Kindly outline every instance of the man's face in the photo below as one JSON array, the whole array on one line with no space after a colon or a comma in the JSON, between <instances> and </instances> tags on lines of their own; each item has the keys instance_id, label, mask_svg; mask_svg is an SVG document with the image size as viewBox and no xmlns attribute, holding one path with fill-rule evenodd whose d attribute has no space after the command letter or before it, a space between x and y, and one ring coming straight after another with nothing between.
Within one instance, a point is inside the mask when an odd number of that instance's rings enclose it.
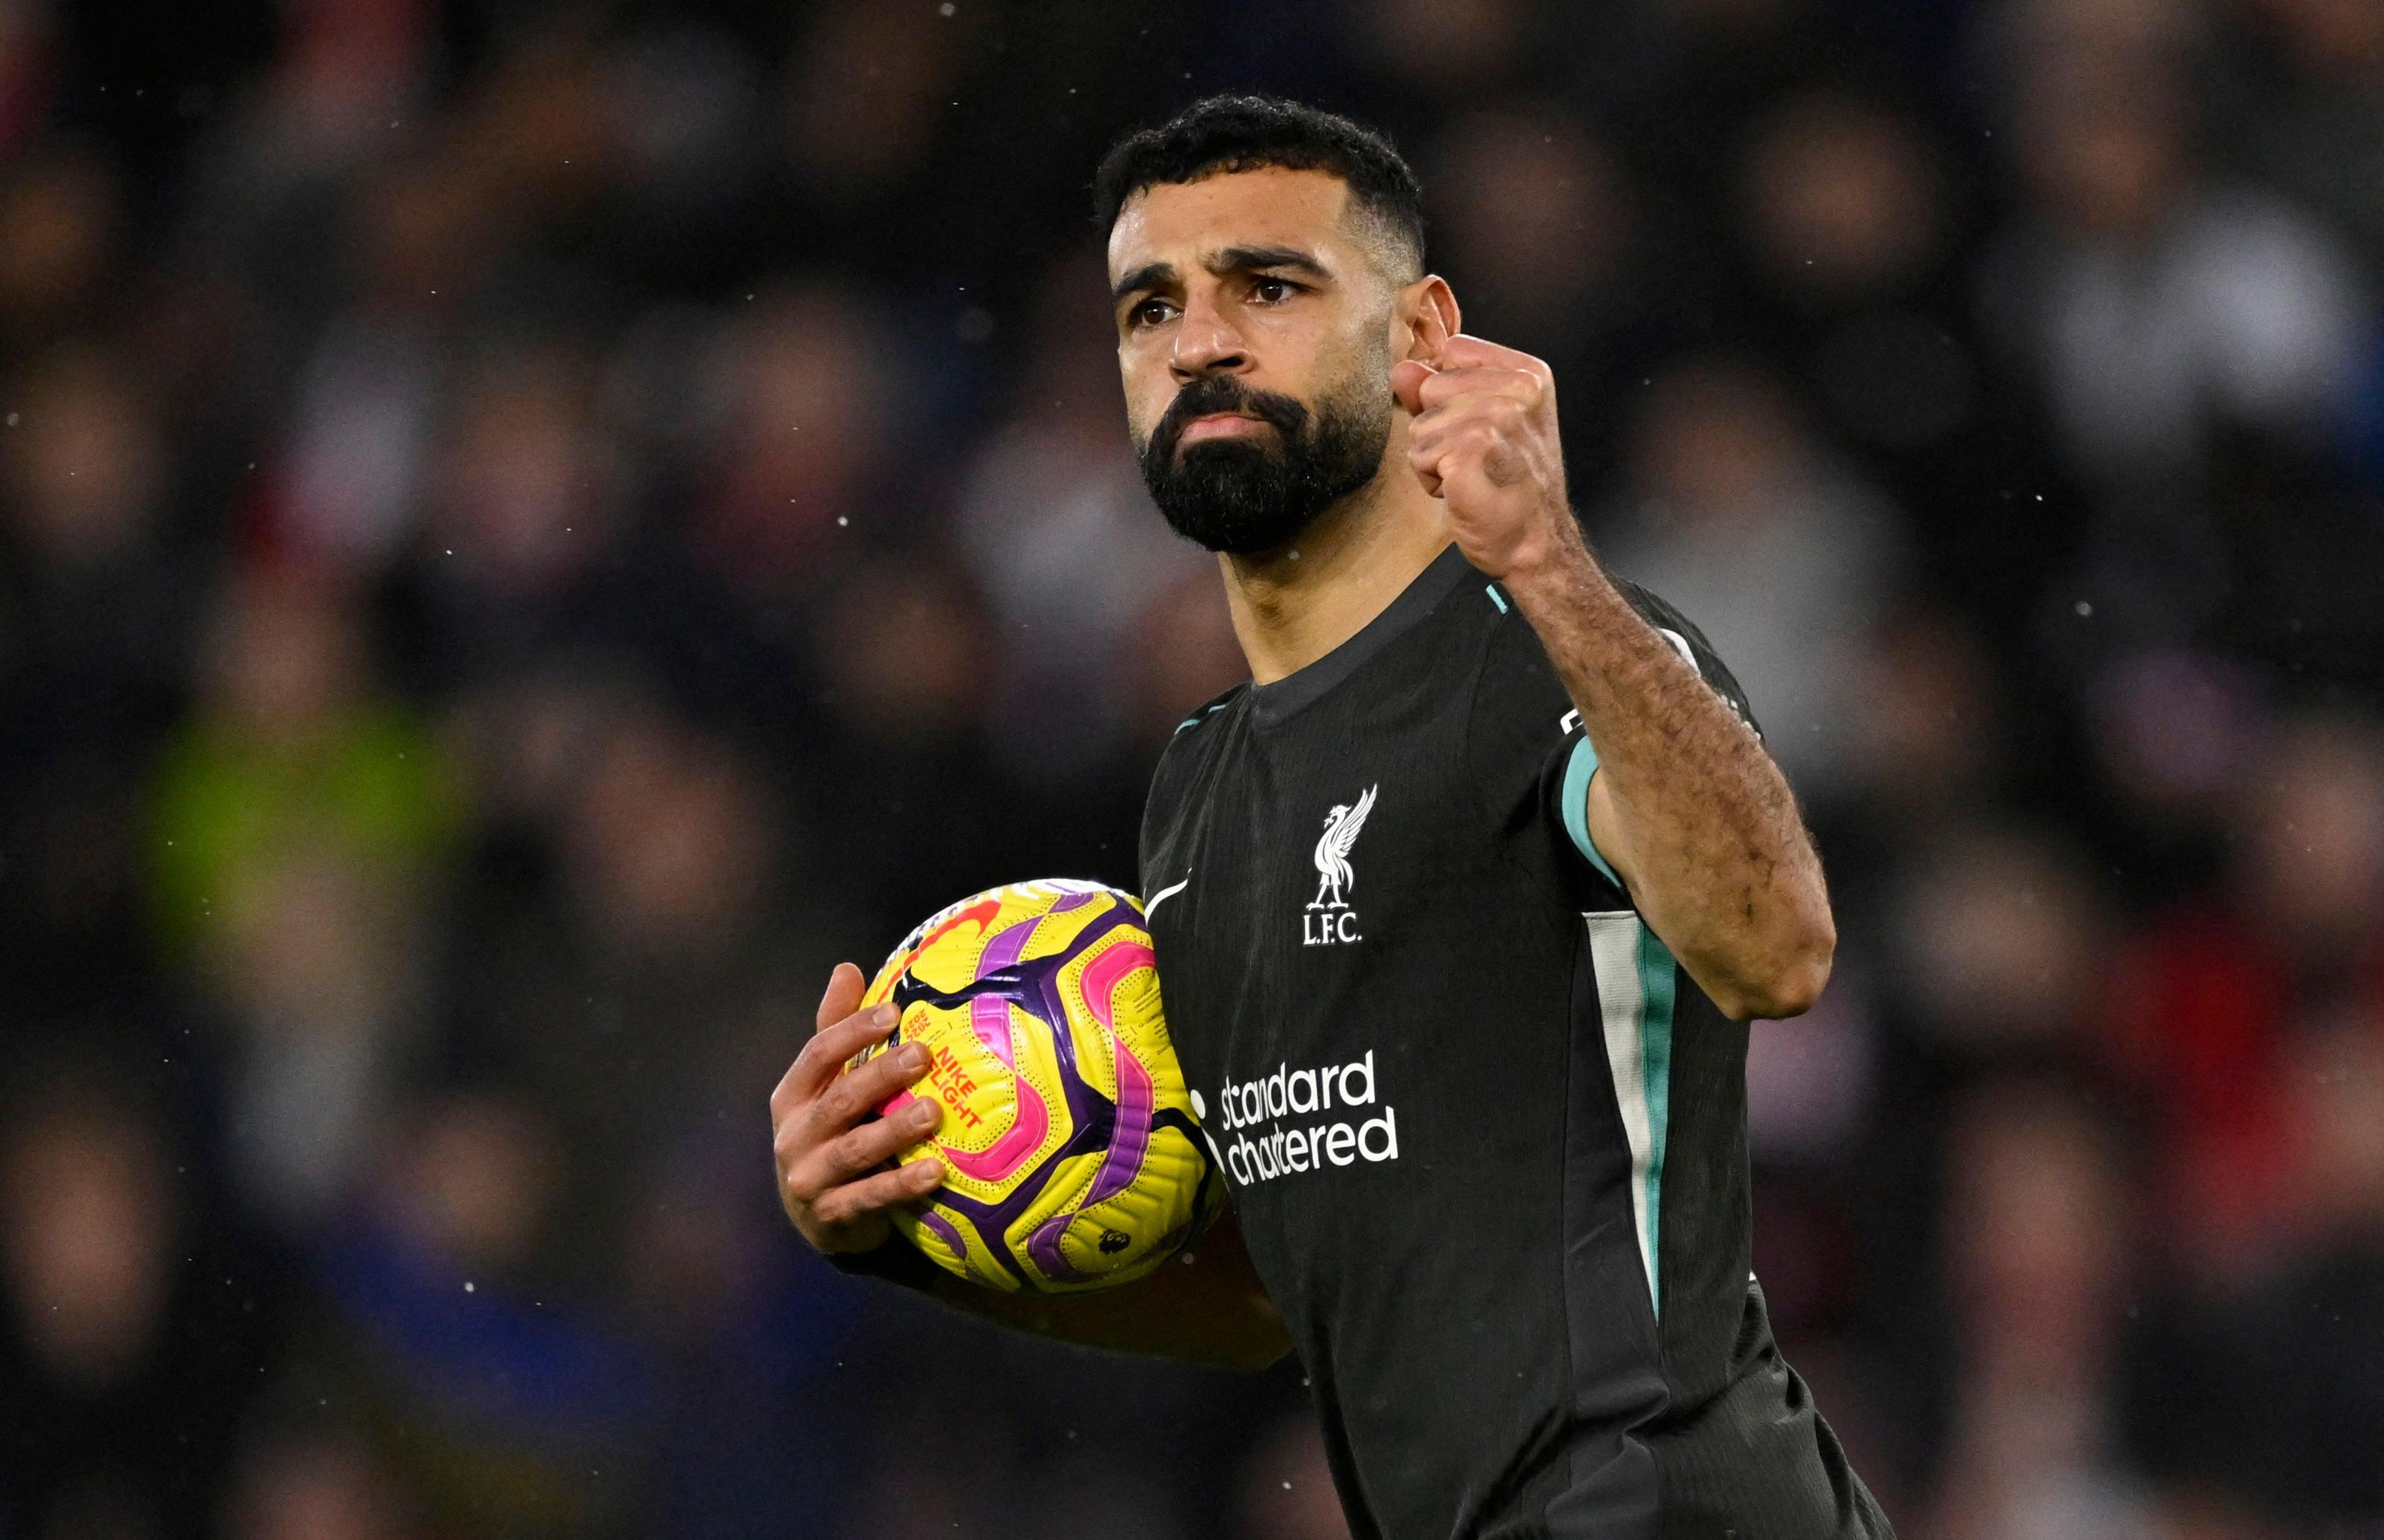
<instances>
[{"instance_id":1,"label":"man's face","mask_svg":"<svg viewBox=\"0 0 2384 1540\"><path fill-rule=\"evenodd\" d=\"M1110 236L1109 265L1130 429L1146 483L1176 531L1213 551L1252 555L1285 546L1326 507L1367 485L1380 472L1393 421L1390 322L1397 292L1369 230L1349 216L1347 186L1328 173L1266 168L1150 188L1127 201Z\"/></svg>"}]
</instances>

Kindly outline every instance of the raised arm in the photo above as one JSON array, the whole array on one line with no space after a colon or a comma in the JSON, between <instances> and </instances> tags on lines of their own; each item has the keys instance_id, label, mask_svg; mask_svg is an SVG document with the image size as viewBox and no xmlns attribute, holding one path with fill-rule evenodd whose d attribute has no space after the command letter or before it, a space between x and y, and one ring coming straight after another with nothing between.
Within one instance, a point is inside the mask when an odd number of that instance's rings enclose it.
<instances>
[{"instance_id":1,"label":"raised arm","mask_svg":"<svg viewBox=\"0 0 2384 1540\"><path fill-rule=\"evenodd\" d=\"M1449 339L1436 367L1410 360L1394 366L1394 391L1411 415L1410 465L1427 488L1446 503L1455 537L1474 565L1500 581L1536 632L1582 718L1599 762L1587 791L1587 829L1650 925L1718 1006L1737 1019L1790 1017L1811 1008L1829 975L1835 938L1823 875L1787 785L1749 726L1631 605L1590 553L1567 499L1552 378L1539 359L1468 336Z\"/></svg>"},{"instance_id":2,"label":"raised arm","mask_svg":"<svg viewBox=\"0 0 2384 1540\"><path fill-rule=\"evenodd\" d=\"M851 1056L888 1035L898 1019L890 1004L858 1012L866 985L858 968L848 962L835 970L815 1018L815 1032L770 1097L781 1205L805 1241L840 1265L900 1282L950 1306L1024 1331L1090 1346L1255 1372L1288 1352L1290 1342L1248 1257L1230 1211L1195 1246L1144 1278L1114 1289L1073 1296L1007 1295L972 1285L936 1267L892 1234L888 1211L927 1198L942 1180L941 1163L928 1158L897 1165L894 1157L932 1132L941 1114L931 1099L920 1097L894 1118L873 1119L871 1111L927 1074L925 1052L914 1046L849 1068Z\"/></svg>"}]
</instances>

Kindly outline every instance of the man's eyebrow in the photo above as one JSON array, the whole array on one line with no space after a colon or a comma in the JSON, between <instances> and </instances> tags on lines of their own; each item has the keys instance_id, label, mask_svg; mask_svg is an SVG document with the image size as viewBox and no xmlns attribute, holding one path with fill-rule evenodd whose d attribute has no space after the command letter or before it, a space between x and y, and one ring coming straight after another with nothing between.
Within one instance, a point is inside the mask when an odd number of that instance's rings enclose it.
<instances>
[{"instance_id":1,"label":"man's eyebrow","mask_svg":"<svg viewBox=\"0 0 2384 1540\"><path fill-rule=\"evenodd\" d=\"M1274 268L1288 268L1323 279L1332 278L1330 271L1313 256L1298 249L1286 247L1234 247L1220 251L1204 261L1203 267L1214 277L1233 272Z\"/></svg>"},{"instance_id":2,"label":"man's eyebrow","mask_svg":"<svg viewBox=\"0 0 2384 1540\"><path fill-rule=\"evenodd\" d=\"M1291 247L1240 247L1224 248L1203 260L1201 267L1213 276L1276 268L1287 268L1327 279L1333 276L1328 268L1309 253ZM1161 288L1176 281L1179 276L1172 264L1154 261L1126 274L1112 285L1111 295L1114 304L1136 292Z\"/></svg>"},{"instance_id":3,"label":"man's eyebrow","mask_svg":"<svg viewBox=\"0 0 2384 1540\"><path fill-rule=\"evenodd\" d=\"M1173 265L1162 262L1148 264L1126 274L1114 284L1111 292L1113 304L1136 292L1158 288L1174 280L1177 276Z\"/></svg>"}]
</instances>

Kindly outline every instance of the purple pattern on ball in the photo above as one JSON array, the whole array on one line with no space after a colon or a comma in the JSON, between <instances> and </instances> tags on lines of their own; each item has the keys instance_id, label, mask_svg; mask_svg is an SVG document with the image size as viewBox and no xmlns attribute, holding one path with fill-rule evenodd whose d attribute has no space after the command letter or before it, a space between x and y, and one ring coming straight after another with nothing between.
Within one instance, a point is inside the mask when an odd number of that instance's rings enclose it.
<instances>
[{"instance_id":1,"label":"purple pattern on ball","mask_svg":"<svg viewBox=\"0 0 2384 1540\"><path fill-rule=\"evenodd\" d=\"M966 1262L968 1252L962 1238L951 1223L943 1217L932 1211L920 1214L920 1223L950 1246L956 1257Z\"/></svg>"},{"instance_id":2,"label":"purple pattern on ball","mask_svg":"<svg viewBox=\"0 0 2384 1540\"><path fill-rule=\"evenodd\" d=\"M1157 1093L1144 1067L1121 1047L1115 1055L1117 1130L1108 1156L1083 1204L1087 1207L1122 1192L1140 1172L1149 1141ZM1087 968L1084 981L1086 997L1113 1036L1116 1027L1106 1008L1123 976L1154 962L1149 947L1137 945L1113 949Z\"/></svg>"},{"instance_id":3,"label":"purple pattern on ball","mask_svg":"<svg viewBox=\"0 0 2384 1540\"><path fill-rule=\"evenodd\" d=\"M1042 1223L1030 1236L1026 1244L1027 1252L1048 1277L1063 1282L1081 1282L1086 1277L1065 1258L1061 1248L1061 1240L1075 1213L1072 1211L1055 1215Z\"/></svg>"},{"instance_id":4,"label":"purple pattern on ball","mask_svg":"<svg viewBox=\"0 0 2384 1540\"><path fill-rule=\"evenodd\" d=\"M1029 1179L999 1202L986 1204L947 1188L938 1194L937 1203L976 1231L991 1254L1022 1284L1033 1285L1002 1238L1022 1213L1034 1205L1064 1158L1100 1150L1105 1160L1094 1186L1121 1191L1139 1166L1149 1137L1149 1108L1144 1105L1124 1142L1119 1139L1120 1107L1084 1080L1060 995L1059 978L1065 967L1115 928L1136 925L1133 908L1106 892L1067 894L1044 915L1017 922L990 939L981 956L976 977L986 983L969 991L972 1000L997 999L1032 1013L1050 1026L1061 1070L1061 1085L1076 1133ZM1043 918L1100 900L1109 899L1112 913L1088 925L1060 954L1022 963L1018 961ZM1027 1239L1025 1250L1046 1275L1057 1281L1080 1282L1086 1278L1058 1251L1059 1237L1081 1204L1044 1221ZM957 1242L957 1235L939 1214L922 1215ZM990 977L1005 972L1012 975L995 984Z\"/></svg>"},{"instance_id":5,"label":"purple pattern on ball","mask_svg":"<svg viewBox=\"0 0 2384 1540\"><path fill-rule=\"evenodd\" d=\"M976 979L983 980L1000 972L1015 967L1024 948L1031 939L1043 916L1016 922L991 938L980 956L975 974Z\"/></svg>"}]
</instances>

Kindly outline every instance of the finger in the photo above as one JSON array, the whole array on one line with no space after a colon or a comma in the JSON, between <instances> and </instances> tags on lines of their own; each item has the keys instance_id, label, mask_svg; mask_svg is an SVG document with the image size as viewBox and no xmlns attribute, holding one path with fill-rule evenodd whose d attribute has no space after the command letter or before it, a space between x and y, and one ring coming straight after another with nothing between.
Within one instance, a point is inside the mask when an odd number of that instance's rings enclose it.
<instances>
[{"instance_id":1,"label":"finger","mask_svg":"<svg viewBox=\"0 0 2384 1540\"><path fill-rule=\"evenodd\" d=\"M1410 467L1428 495L1437 498L1443 496L1443 481L1438 469L1442 456L1441 451L1411 450L1408 458Z\"/></svg>"},{"instance_id":2,"label":"finger","mask_svg":"<svg viewBox=\"0 0 2384 1540\"><path fill-rule=\"evenodd\" d=\"M918 1044L908 1044L889 1054L880 1055L840 1074L814 1100L811 1134L820 1139L836 1136L926 1075L930 1062L925 1049Z\"/></svg>"},{"instance_id":3,"label":"finger","mask_svg":"<svg viewBox=\"0 0 2384 1540\"><path fill-rule=\"evenodd\" d=\"M1441 350L1438 364L1443 370L1485 367L1520 369L1533 373L1546 373L1546 365L1534 355L1493 342L1480 337L1460 333L1450 336Z\"/></svg>"},{"instance_id":4,"label":"finger","mask_svg":"<svg viewBox=\"0 0 2384 1540\"><path fill-rule=\"evenodd\" d=\"M836 965L815 1014L815 1031L823 1030L854 1013L859 1008L867 986L860 969L849 961Z\"/></svg>"},{"instance_id":5,"label":"finger","mask_svg":"<svg viewBox=\"0 0 2384 1540\"><path fill-rule=\"evenodd\" d=\"M1460 370L1440 370L1421 383L1420 398L1427 411L1459 400L1504 398L1533 405L1546 395L1546 382L1527 371L1499 368L1471 368Z\"/></svg>"},{"instance_id":6,"label":"finger","mask_svg":"<svg viewBox=\"0 0 2384 1540\"><path fill-rule=\"evenodd\" d=\"M822 1225L839 1227L877 1213L925 1198L940 1186L944 1174L941 1161L929 1158L907 1163L894 1171L881 1173L827 1189L811 1206L813 1215Z\"/></svg>"},{"instance_id":7,"label":"finger","mask_svg":"<svg viewBox=\"0 0 2384 1540\"><path fill-rule=\"evenodd\" d=\"M790 1106L813 1100L840 1074L849 1059L891 1034L900 1020L899 1009L888 1002L849 1016L816 1034L804 1048L788 1073Z\"/></svg>"},{"instance_id":8,"label":"finger","mask_svg":"<svg viewBox=\"0 0 2384 1540\"><path fill-rule=\"evenodd\" d=\"M1467 453L1480 444L1481 436L1470 418L1441 419L1431 430L1418 434L1410 441L1408 452L1411 463L1420 467L1429 466L1438 469L1453 457Z\"/></svg>"},{"instance_id":9,"label":"finger","mask_svg":"<svg viewBox=\"0 0 2384 1540\"><path fill-rule=\"evenodd\" d=\"M1412 414L1422 411L1424 405L1421 394L1422 387L1434 372L1430 366L1419 360L1404 359L1395 364L1391 372L1390 380L1394 395L1403 409Z\"/></svg>"},{"instance_id":10,"label":"finger","mask_svg":"<svg viewBox=\"0 0 2384 1540\"><path fill-rule=\"evenodd\" d=\"M795 1165L792 1185L799 1195L815 1196L878 1170L931 1135L943 1115L940 1107L930 1099L915 1098L888 1117L863 1124L818 1147Z\"/></svg>"},{"instance_id":11,"label":"finger","mask_svg":"<svg viewBox=\"0 0 2384 1540\"><path fill-rule=\"evenodd\" d=\"M859 968L847 961L835 966L815 1014L814 1038L831 1025L852 1015L866 989ZM783 1117L801 1098L809 1081L804 1056L799 1055L771 1092L770 1104L774 1123Z\"/></svg>"}]
</instances>

